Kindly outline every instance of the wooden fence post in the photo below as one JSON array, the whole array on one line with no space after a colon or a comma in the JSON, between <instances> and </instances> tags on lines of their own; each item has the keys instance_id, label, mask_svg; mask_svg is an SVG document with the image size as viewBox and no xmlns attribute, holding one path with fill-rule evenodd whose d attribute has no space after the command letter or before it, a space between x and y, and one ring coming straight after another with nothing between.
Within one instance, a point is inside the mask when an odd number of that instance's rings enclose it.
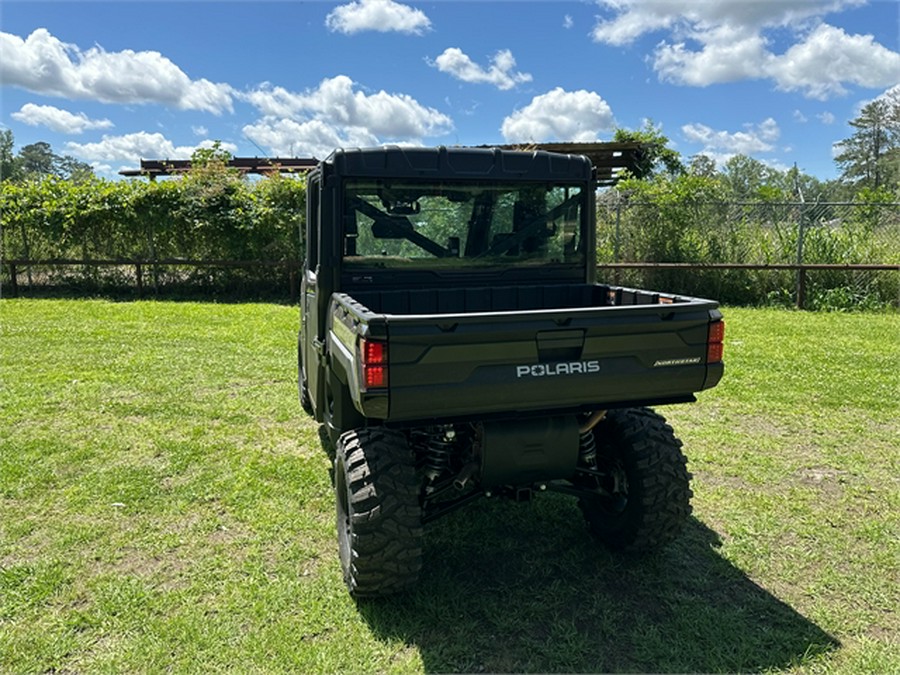
<instances>
[{"instance_id":1,"label":"wooden fence post","mask_svg":"<svg viewBox=\"0 0 900 675\"><path fill-rule=\"evenodd\" d=\"M135 263L136 275L136 281L138 293L138 297L143 299L143 288L142 267L141 263Z\"/></svg>"},{"instance_id":2,"label":"wooden fence post","mask_svg":"<svg viewBox=\"0 0 900 675\"><path fill-rule=\"evenodd\" d=\"M295 266L290 265L289 272L290 296L290 301L293 305L297 300L298 295L297 284L297 271Z\"/></svg>"},{"instance_id":3,"label":"wooden fence post","mask_svg":"<svg viewBox=\"0 0 900 675\"><path fill-rule=\"evenodd\" d=\"M797 271L796 302L797 309L801 310L805 309L806 299L806 276L807 270L803 267L799 267Z\"/></svg>"},{"instance_id":4,"label":"wooden fence post","mask_svg":"<svg viewBox=\"0 0 900 675\"><path fill-rule=\"evenodd\" d=\"M797 309L804 310L806 298L806 270L803 266L804 262L805 211L805 205L801 204L800 208L798 226L797 253L797 257L796 262L798 267L796 277L796 303Z\"/></svg>"},{"instance_id":5,"label":"wooden fence post","mask_svg":"<svg viewBox=\"0 0 900 675\"><path fill-rule=\"evenodd\" d=\"M15 298L18 297L17 267L15 263L9 263L10 273L10 280L11 278L10 287L11 297Z\"/></svg>"}]
</instances>

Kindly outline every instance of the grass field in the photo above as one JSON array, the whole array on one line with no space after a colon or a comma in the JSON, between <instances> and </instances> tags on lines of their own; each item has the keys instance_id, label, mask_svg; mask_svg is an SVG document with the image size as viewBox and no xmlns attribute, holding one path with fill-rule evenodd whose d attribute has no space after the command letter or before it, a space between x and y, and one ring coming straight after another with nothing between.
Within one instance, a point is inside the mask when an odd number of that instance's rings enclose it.
<instances>
[{"instance_id":1,"label":"grass field","mask_svg":"<svg viewBox=\"0 0 900 675\"><path fill-rule=\"evenodd\" d=\"M354 603L345 592L338 567L327 459L314 424L302 414L295 398L297 309L284 306L3 299L0 303L0 671L133 672L607 672L900 672L900 314L821 314L727 308L726 377L695 404L662 409L684 441L694 479L694 519L678 544L643 560L609 554L589 540L574 502L553 494L523 505L483 500L427 529L423 581L413 594L381 602Z\"/></svg>"}]
</instances>

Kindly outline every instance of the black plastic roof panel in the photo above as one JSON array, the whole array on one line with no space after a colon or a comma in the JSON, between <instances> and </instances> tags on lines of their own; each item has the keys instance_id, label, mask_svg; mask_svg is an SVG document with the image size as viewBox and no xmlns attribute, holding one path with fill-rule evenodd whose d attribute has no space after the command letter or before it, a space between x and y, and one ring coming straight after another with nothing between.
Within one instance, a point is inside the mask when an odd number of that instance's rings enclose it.
<instances>
[{"instance_id":1,"label":"black plastic roof panel","mask_svg":"<svg viewBox=\"0 0 900 675\"><path fill-rule=\"evenodd\" d=\"M340 175L359 177L438 178L475 178L588 181L591 177L591 163L586 157L578 155L564 155L542 151L501 150L496 148L444 147L431 148L390 146L385 148L337 149L326 161L334 166L335 172Z\"/></svg>"}]
</instances>

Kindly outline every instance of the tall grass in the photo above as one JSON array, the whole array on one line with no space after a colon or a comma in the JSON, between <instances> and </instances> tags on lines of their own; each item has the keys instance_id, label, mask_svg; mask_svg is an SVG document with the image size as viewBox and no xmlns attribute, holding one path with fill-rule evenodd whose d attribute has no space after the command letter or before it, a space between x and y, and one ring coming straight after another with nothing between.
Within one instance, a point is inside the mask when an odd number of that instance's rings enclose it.
<instances>
[{"instance_id":1,"label":"tall grass","mask_svg":"<svg viewBox=\"0 0 900 675\"><path fill-rule=\"evenodd\" d=\"M671 262L775 264L900 264L900 205L888 202L827 203L697 202L685 198L635 203L612 194L600 203L598 214L598 263L613 262ZM791 304L797 275L792 271L694 269L690 270L644 270L619 273L623 283L643 288L670 289L744 305ZM808 271L809 309L871 309L900 304L900 274L896 271Z\"/></svg>"}]
</instances>

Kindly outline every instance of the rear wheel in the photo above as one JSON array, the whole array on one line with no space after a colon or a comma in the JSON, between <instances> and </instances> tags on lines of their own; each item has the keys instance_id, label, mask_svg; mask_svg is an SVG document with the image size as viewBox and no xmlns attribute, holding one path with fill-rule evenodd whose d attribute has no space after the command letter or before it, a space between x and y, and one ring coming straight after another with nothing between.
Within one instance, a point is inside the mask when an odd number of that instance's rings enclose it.
<instances>
[{"instance_id":1,"label":"rear wheel","mask_svg":"<svg viewBox=\"0 0 900 675\"><path fill-rule=\"evenodd\" d=\"M416 583L422 564L422 513L418 498L419 486L412 454L402 433L376 428L351 431L342 434L338 440L335 461L336 518L340 559L345 582L353 597L377 597L401 591Z\"/></svg>"},{"instance_id":2,"label":"rear wheel","mask_svg":"<svg viewBox=\"0 0 900 675\"><path fill-rule=\"evenodd\" d=\"M590 529L601 541L612 549L636 551L652 550L673 541L682 530L691 512L690 474L686 467L686 459L681 450L682 443L662 416L648 409L611 410L593 432L597 443L597 470L606 476L596 492L583 497L579 504L587 520Z\"/></svg>"}]
</instances>

